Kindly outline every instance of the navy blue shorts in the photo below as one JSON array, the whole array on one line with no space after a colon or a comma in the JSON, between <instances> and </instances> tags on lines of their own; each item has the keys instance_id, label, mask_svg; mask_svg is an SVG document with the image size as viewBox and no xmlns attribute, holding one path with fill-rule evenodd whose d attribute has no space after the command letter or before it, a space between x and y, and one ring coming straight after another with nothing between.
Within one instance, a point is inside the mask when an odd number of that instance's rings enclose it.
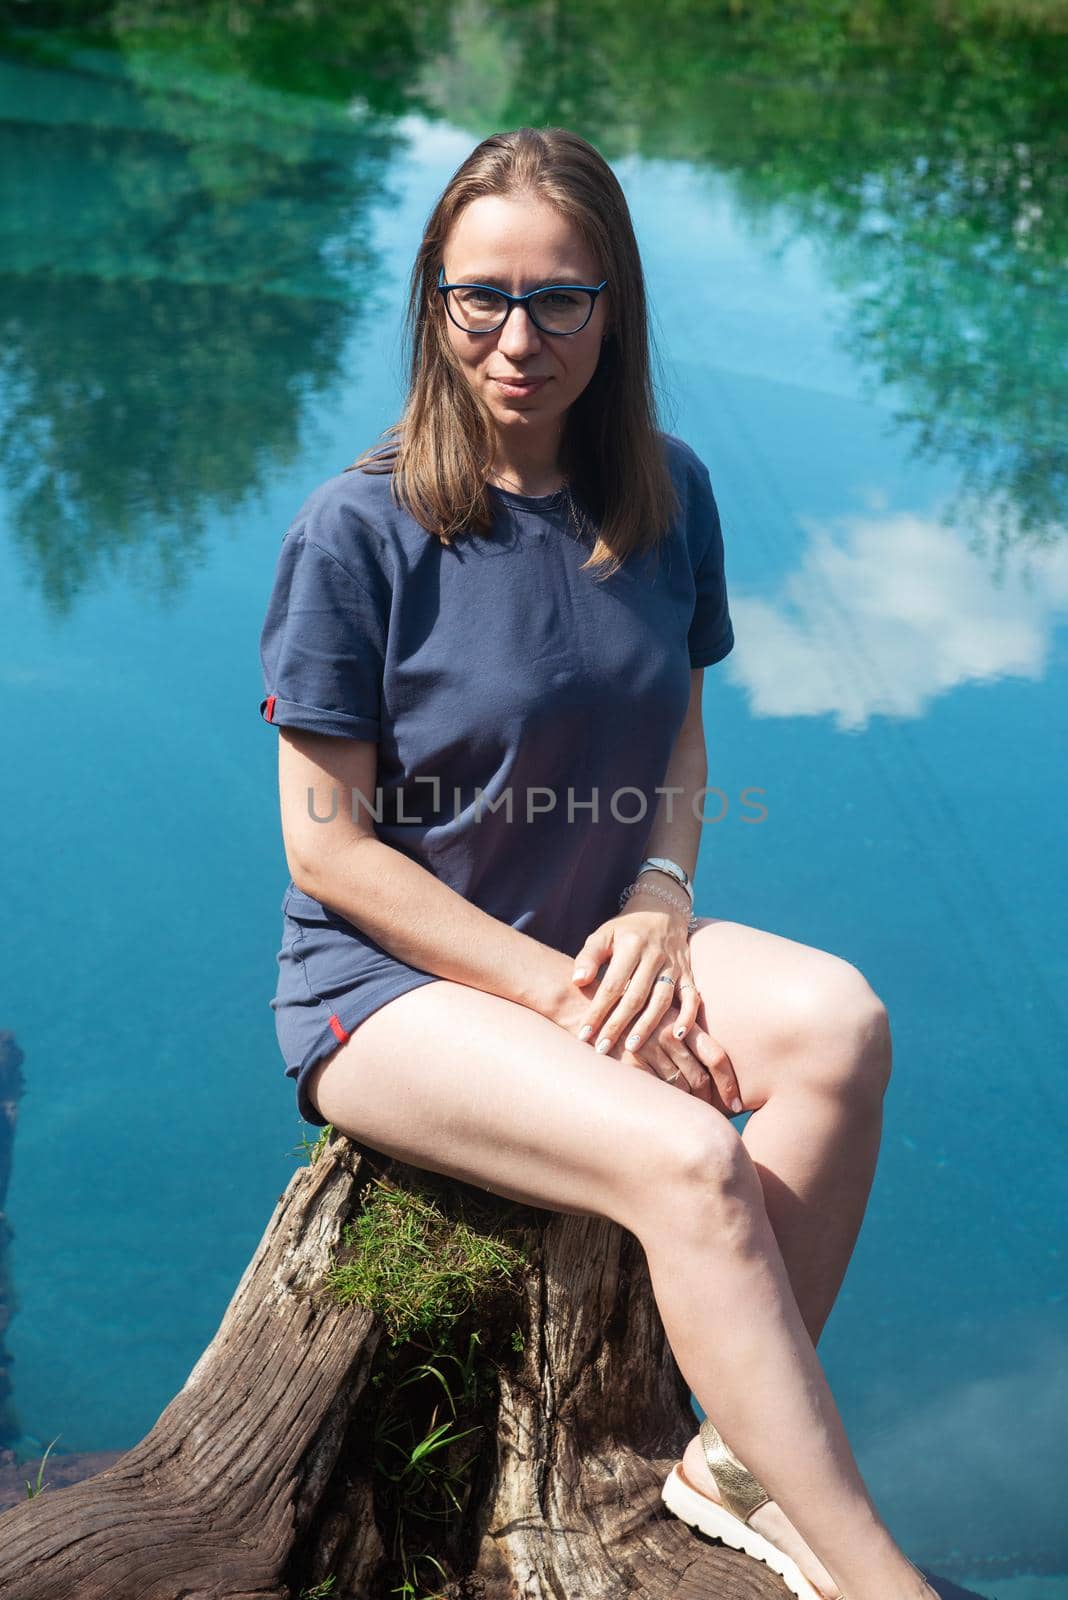
<instances>
[{"instance_id":1,"label":"navy blue shorts","mask_svg":"<svg viewBox=\"0 0 1068 1600\"><path fill-rule=\"evenodd\" d=\"M298 1112L305 1121L321 1128L327 1124L307 1095L307 1077L316 1063L350 1037L360 1023L384 1003L420 985L437 980L436 976L411 967L384 951L341 916L291 885L283 900L283 943L278 955L279 976L275 995L270 1001L287 1077L295 1079Z\"/></svg>"}]
</instances>

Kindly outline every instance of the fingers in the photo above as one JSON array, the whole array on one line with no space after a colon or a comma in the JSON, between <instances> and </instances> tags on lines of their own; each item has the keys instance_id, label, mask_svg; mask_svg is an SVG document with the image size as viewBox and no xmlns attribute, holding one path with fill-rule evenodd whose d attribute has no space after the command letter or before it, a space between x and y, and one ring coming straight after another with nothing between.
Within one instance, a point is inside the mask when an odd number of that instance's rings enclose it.
<instances>
[{"instance_id":1,"label":"fingers","mask_svg":"<svg viewBox=\"0 0 1068 1600\"><path fill-rule=\"evenodd\" d=\"M735 1072L729 1057L720 1044L706 1031L699 1027L691 1032L686 1041L687 1045L706 1068L724 1105L733 1114L738 1114L744 1109Z\"/></svg>"},{"instance_id":2,"label":"fingers","mask_svg":"<svg viewBox=\"0 0 1068 1600\"><path fill-rule=\"evenodd\" d=\"M622 934L615 939L612 960L591 1001L585 1024L577 1037L594 1042L599 1053L606 1053L622 1038L626 1049L640 1049L674 1001L675 983L667 978L678 962L662 950L650 949L647 940ZM693 982L687 968L685 977L676 980Z\"/></svg>"},{"instance_id":3,"label":"fingers","mask_svg":"<svg viewBox=\"0 0 1068 1600\"><path fill-rule=\"evenodd\" d=\"M571 981L583 986L593 980L601 966L609 959L612 949L612 938L608 929L598 928L591 933L576 956Z\"/></svg>"},{"instance_id":4,"label":"fingers","mask_svg":"<svg viewBox=\"0 0 1068 1600\"><path fill-rule=\"evenodd\" d=\"M701 1028L683 1042L675 1040L671 1024L659 1030L638 1055L625 1051L623 1058L645 1067L675 1087L689 1092L731 1115L737 1115L744 1109L732 1064L722 1046Z\"/></svg>"},{"instance_id":5,"label":"fingers","mask_svg":"<svg viewBox=\"0 0 1068 1600\"><path fill-rule=\"evenodd\" d=\"M718 1041L696 1022L703 1004L684 954L667 954L672 942L650 951L648 936L621 931L615 918L591 933L576 956L571 980L583 986L595 978L600 979L577 1038L594 1044L599 1054L612 1054L657 1075L674 1086L713 1103L718 1096L720 1106L732 1115L745 1110L732 1062ZM675 982L658 982L665 967L679 969ZM616 1043L625 1032L622 1046Z\"/></svg>"},{"instance_id":6,"label":"fingers","mask_svg":"<svg viewBox=\"0 0 1068 1600\"><path fill-rule=\"evenodd\" d=\"M711 1104L714 1098L713 1081L707 1069L695 1056L688 1046L672 1040L669 1046L662 1044L655 1033L639 1055L624 1050L621 1058L624 1062L639 1066L664 1080L671 1086Z\"/></svg>"},{"instance_id":7,"label":"fingers","mask_svg":"<svg viewBox=\"0 0 1068 1600\"><path fill-rule=\"evenodd\" d=\"M626 1049L637 1051L654 1032L672 1003L675 985L664 976L663 960L649 954L640 962L630 979L622 998L612 1009L601 1025L597 1044L606 1039L608 1048L622 1038Z\"/></svg>"},{"instance_id":8,"label":"fingers","mask_svg":"<svg viewBox=\"0 0 1068 1600\"><path fill-rule=\"evenodd\" d=\"M688 1049L684 1048L676 1055L672 1055L661 1045L662 1061L657 1067L660 1076L673 1087L683 1090L710 1104L714 1101L714 1088L713 1081L707 1069Z\"/></svg>"},{"instance_id":9,"label":"fingers","mask_svg":"<svg viewBox=\"0 0 1068 1600\"><path fill-rule=\"evenodd\" d=\"M708 1068L693 1050L689 1040L679 1041L674 1034L678 1018L677 1009L673 1006L663 1025L656 1028L639 1052L642 1058L653 1062L659 1074L679 1088L686 1088L710 1102L713 1097L713 1080ZM677 1079L675 1073L682 1073Z\"/></svg>"},{"instance_id":10,"label":"fingers","mask_svg":"<svg viewBox=\"0 0 1068 1600\"><path fill-rule=\"evenodd\" d=\"M611 1053L627 1065L638 1066L685 1092L691 1093L731 1115L740 1114L744 1108L732 1062L723 1047L704 1028L696 1028L684 1042L675 1037L675 1016L653 1033L639 1052L616 1046Z\"/></svg>"},{"instance_id":11,"label":"fingers","mask_svg":"<svg viewBox=\"0 0 1068 1600\"><path fill-rule=\"evenodd\" d=\"M648 971L653 963L639 960L642 942L630 936L618 935L613 942L612 956L590 1004L583 1027L579 1030L578 1037L594 1044L599 1053L607 1053L621 1030L643 1003L648 986L643 987L638 974L643 966ZM612 1033L606 1030L605 1024L610 1015L615 1019Z\"/></svg>"},{"instance_id":12,"label":"fingers","mask_svg":"<svg viewBox=\"0 0 1068 1600\"><path fill-rule=\"evenodd\" d=\"M679 1007L679 1013L672 1023L672 1032L675 1038L684 1039L696 1021L701 1005L701 996L690 973L686 973L679 981L675 988L675 1000Z\"/></svg>"},{"instance_id":13,"label":"fingers","mask_svg":"<svg viewBox=\"0 0 1068 1600\"><path fill-rule=\"evenodd\" d=\"M648 1006L633 1024L624 1042L627 1048L640 1053L646 1042L658 1029L658 1025L670 1008L673 1012L672 1033L674 1040L683 1040L696 1020L701 1004L701 998L690 972L686 970L673 985L654 980ZM608 1032L613 1021L610 1017L602 1032ZM675 1004L679 1007L677 1015L673 1013Z\"/></svg>"}]
</instances>

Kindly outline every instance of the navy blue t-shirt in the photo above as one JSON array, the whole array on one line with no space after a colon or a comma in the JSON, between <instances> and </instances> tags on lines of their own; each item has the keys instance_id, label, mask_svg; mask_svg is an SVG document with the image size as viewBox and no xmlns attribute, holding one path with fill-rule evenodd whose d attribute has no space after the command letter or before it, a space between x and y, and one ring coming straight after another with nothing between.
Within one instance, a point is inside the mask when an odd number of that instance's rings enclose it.
<instances>
[{"instance_id":1,"label":"navy blue t-shirt","mask_svg":"<svg viewBox=\"0 0 1068 1600\"><path fill-rule=\"evenodd\" d=\"M311 493L284 536L260 642L265 691L259 712L271 724L377 743L380 821L363 811L361 820L484 911L572 956L593 928L617 911L618 896L644 857L673 745L688 707L691 669L717 663L733 648L719 515L707 469L688 445L661 434L682 512L657 550L632 556L607 580L579 570L594 545L592 532L576 529L565 491L530 497L492 487L492 535L470 532L446 547L392 500L390 474L350 470L330 478ZM291 885L286 889L278 992L272 1001L288 1075L296 1077L301 1115L322 1125L302 1087L311 1065L386 1000L435 976L399 961L333 909Z\"/></svg>"}]
</instances>

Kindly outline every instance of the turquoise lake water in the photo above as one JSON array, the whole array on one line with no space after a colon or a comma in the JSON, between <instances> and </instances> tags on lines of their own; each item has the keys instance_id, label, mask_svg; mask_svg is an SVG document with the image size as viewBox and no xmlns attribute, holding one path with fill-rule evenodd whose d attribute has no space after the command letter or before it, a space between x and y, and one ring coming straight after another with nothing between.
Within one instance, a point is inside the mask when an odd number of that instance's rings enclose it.
<instances>
[{"instance_id":1,"label":"turquoise lake water","mask_svg":"<svg viewBox=\"0 0 1068 1600\"><path fill-rule=\"evenodd\" d=\"M658 100L652 66L578 59L572 98L522 99L523 32L509 49L457 12L447 39L344 86L343 65L287 82L273 63L139 38L122 48L16 38L0 51L0 638L2 855L9 899L0 1019L26 1054L8 1211L18 1309L9 1327L21 1453L128 1448L150 1428L210 1339L311 1130L298 1119L269 1012L286 872L278 820L275 733L260 721L258 636L281 535L308 489L352 460L398 413L402 392L400 326L407 276L426 213L458 163L491 128L560 119L600 144L625 187L643 252L662 363L663 421L708 463L723 519L735 652L705 676L711 783L763 789L767 820L753 826L737 804L703 838L696 907L834 951L860 966L891 1009L897 1062L870 1215L820 1352L875 1499L912 1557L1002 1600L1068 1596L1066 1210L1065 712L1068 694L1064 247L1068 201L1051 159L1064 128L1052 111L1062 54L1025 41L1003 51L990 89L921 58L904 81L864 58L855 81L709 54L705 89L679 72ZM630 73L631 104L610 95L612 72Z\"/></svg>"}]
</instances>

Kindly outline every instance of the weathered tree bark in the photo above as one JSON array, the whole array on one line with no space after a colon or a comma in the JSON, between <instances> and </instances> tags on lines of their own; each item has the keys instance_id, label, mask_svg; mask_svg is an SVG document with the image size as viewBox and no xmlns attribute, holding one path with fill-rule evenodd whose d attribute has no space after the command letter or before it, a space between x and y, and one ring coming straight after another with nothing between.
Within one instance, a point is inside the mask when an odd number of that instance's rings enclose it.
<instances>
[{"instance_id":1,"label":"weathered tree bark","mask_svg":"<svg viewBox=\"0 0 1068 1600\"><path fill-rule=\"evenodd\" d=\"M659 1485L696 1427L688 1391L664 1338L639 1243L606 1220L530 1210L386 1159L334 1133L317 1158L294 1174L210 1344L146 1438L95 1478L35 1496L0 1517L0 1591L7 1600L293 1600L302 1595L368 1600L399 1593L464 1600L613 1600L625 1595L650 1600L785 1600L786 1592L767 1569L690 1531L661 1507ZM363 1267L377 1251L386 1297L413 1293L410 1325L399 1334L386 1309L339 1303L338 1268ZM481 1270L480 1288L469 1296L447 1248L462 1233L471 1263L501 1241L527 1258L511 1272ZM388 1240L374 1217L382 1202L411 1199L440 1219L438 1235L410 1233L387 1211ZM444 1422L458 1438L400 1472L402 1436L418 1441ZM436 1458L452 1473L452 1494L423 1469ZM443 1313L439 1293L455 1279L458 1290ZM350 1221L363 1231L356 1240L342 1232Z\"/></svg>"}]
</instances>

